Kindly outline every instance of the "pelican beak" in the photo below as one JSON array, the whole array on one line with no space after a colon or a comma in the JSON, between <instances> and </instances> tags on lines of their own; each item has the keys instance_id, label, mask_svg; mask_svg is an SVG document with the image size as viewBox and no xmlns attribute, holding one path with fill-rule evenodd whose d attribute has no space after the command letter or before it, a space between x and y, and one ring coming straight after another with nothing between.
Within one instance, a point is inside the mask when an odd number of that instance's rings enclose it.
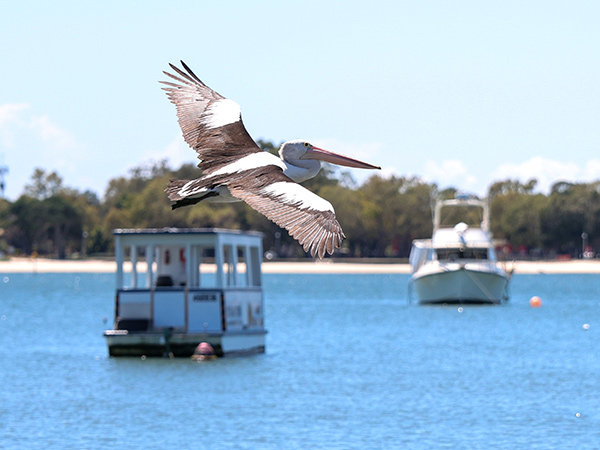
<instances>
[{"instance_id":1,"label":"pelican beak","mask_svg":"<svg viewBox=\"0 0 600 450\"><path fill-rule=\"evenodd\" d=\"M377 166L335 153L313 146L299 159L313 159L327 162L343 166L366 169L381 169L381 167Z\"/></svg>"}]
</instances>

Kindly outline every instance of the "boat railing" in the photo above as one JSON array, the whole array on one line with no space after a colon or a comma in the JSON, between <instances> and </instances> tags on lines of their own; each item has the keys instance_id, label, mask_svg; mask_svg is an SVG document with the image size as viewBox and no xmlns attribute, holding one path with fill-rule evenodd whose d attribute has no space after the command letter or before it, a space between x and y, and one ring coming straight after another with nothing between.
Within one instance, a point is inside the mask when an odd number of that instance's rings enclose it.
<instances>
[{"instance_id":1,"label":"boat railing","mask_svg":"<svg viewBox=\"0 0 600 450\"><path fill-rule=\"evenodd\" d=\"M434 213L434 231L443 228L451 227L460 221L466 222L471 227L478 227L485 231L489 231L489 207L487 201L475 198L462 196L454 199L440 200L436 202ZM445 215L444 210L453 211L447 216Z\"/></svg>"}]
</instances>

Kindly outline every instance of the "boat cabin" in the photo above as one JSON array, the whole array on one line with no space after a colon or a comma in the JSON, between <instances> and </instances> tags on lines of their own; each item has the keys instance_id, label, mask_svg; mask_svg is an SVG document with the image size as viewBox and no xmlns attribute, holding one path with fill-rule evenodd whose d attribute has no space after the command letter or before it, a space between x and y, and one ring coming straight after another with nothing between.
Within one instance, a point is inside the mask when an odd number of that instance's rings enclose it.
<instances>
[{"instance_id":1,"label":"boat cabin","mask_svg":"<svg viewBox=\"0 0 600 450\"><path fill-rule=\"evenodd\" d=\"M111 356L161 356L165 354L177 356L191 356L198 345L204 342L210 344L218 355L264 352L264 323L261 266L262 258L262 234L232 230L208 229L119 229L114 231L116 262L116 296L114 329L105 332Z\"/></svg>"},{"instance_id":2,"label":"boat cabin","mask_svg":"<svg viewBox=\"0 0 600 450\"><path fill-rule=\"evenodd\" d=\"M434 259L451 261L461 259L485 260L496 261L496 255L489 236L487 232L482 229L468 227L465 223L461 222L452 228L445 228L439 229L433 234L432 241L432 247L435 253Z\"/></svg>"},{"instance_id":3,"label":"boat cabin","mask_svg":"<svg viewBox=\"0 0 600 450\"><path fill-rule=\"evenodd\" d=\"M497 258L495 250L489 237L486 231L478 228L469 228L463 223L459 223L453 228L442 228L435 231L433 235L432 239L422 239L413 241L413 245L409 259L413 272L419 269L423 263L434 261L447 262L455 262L467 260L479 261L496 262Z\"/></svg>"}]
</instances>

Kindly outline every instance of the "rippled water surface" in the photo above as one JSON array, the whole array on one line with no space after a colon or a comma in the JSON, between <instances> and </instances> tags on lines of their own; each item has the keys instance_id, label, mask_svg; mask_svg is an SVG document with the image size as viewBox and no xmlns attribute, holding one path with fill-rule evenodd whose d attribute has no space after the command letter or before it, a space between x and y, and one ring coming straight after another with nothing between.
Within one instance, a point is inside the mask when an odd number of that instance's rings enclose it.
<instances>
[{"instance_id":1,"label":"rippled water surface","mask_svg":"<svg viewBox=\"0 0 600 450\"><path fill-rule=\"evenodd\" d=\"M408 302L406 275L265 275L267 354L198 364L188 360L109 358L101 331L111 326L114 297L114 276L102 274L0 274L0 448L11 449L169 449L592 449L600 447L600 275L515 275L511 282L511 302L501 306L419 306ZM543 299L542 308L530 308L527 301L535 294Z\"/></svg>"}]
</instances>

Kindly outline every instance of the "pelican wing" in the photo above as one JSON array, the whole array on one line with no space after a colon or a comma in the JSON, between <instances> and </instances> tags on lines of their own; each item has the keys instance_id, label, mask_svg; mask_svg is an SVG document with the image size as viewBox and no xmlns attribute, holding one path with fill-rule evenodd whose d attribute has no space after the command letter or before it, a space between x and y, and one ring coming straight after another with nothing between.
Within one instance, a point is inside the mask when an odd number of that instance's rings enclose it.
<instances>
[{"instance_id":1,"label":"pelican wing","mask_svg":"<svg viewBox=\"0 0 600 450\"><path fill-rule=\"evenodd\" d=\"M204 84L183 61L180 61L185 71L171 64L169 65L176 73L163 72L178 83L160 81L168 87L163 87L170 101L176 106L178 119L184 138L188 145L198 153L199 165L205 172L209 173L247 154L261 151L247 131L242 121L240 106L235 102L222 96Z\"/></svg>"},{"instance_id":2,"label":"pelican wing","mask_svg":"<svg viewBox=\"0 0 600 450\"><path fill-rule=\"evenodd\" d=\"M229 190L232 195L244 201L254 209L264 215L278 225L286 229L292 237L298 241L313 257L323 258L326 252L330 254L341 245L342 241L345 237L340 225L336 219L334 209L330 203L290 179L282 173L280 169L272 166L271 170L251 170L239 175L235 180L229 180L227 184Z\"/></svg>"}]
</instances>

